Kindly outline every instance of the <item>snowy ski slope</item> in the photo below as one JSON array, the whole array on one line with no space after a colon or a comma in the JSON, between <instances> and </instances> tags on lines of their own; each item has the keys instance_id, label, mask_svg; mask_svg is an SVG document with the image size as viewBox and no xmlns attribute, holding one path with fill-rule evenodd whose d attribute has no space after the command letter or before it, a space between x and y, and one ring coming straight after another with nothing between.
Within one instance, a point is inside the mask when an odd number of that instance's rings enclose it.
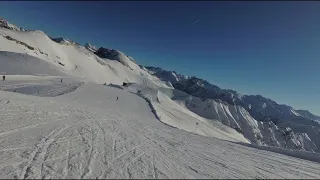
<instances>
[{"instance_id":1,"label":"snowy ski slope","mask_svg":"<svg viewBox=\"0 0 320 180\"><path fill-rule=\"evenodd\" d=\"M10 92L0 92L1 119L0 134L0 174L2 178L316 178L320 178L319 163L288 156L274 152L261 150L247 146L211 137L206 137L191 133L168 126L157 120L146 101L135 94L117 88L99 85L91 83L86 83L73 92L55 97L41 97L26 95ZM118 102L115 97L119 97Z\"/></svg>"},{"instance_id":2,"label":"snowy ski slope","mask_svg":"<svg viewBox=\"0 0 320 180\"><path fill-rule=\"evenodd\" d=\"M53 41L41 31L17 31L0 27L0 75L6 74L6 81L0 81L0 177L26 179L37 178L100 178L265 178L320 178L320 154L298 151L291 151L269 147L255 147L239 132L219 122L204 118L191 111L184 104L185 99L167 83L150 74L127 57L115 50L117 59L101 58L82 46L66 41L59 43ZM123 82L129 82L128 86L121 86Z\"/></svg>"}]
</instances>

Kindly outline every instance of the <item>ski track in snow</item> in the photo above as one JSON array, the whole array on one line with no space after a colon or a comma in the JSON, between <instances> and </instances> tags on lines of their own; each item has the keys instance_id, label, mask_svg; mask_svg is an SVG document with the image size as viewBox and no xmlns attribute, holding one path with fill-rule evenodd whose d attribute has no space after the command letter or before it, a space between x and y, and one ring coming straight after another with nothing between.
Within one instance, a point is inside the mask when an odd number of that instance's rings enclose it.
<instances>
[{"instance_id":1,"label":"ski track in snow","mask_svg":"<svg viewBox=\"0 0 320 180\"><path fill-rule=\"evenodd\" d=\"M24 94L31 95L46 97L52 97L57 96L74 91L75 90L83 84L84 82L77 80L73 78L62 77L38 76L10 75L6 75L7 81L4 81L0 82L0 90L15 92ZM26 78L24 80L20 80L24 78ZM61 83L61 79L63 80Z\"/></svg>"},{"instance_id":2,"label":"ski track in snow","mask_svg":"<svg viewBox=\"0 0 320 180\"><path fill-rule=\"evenodd\" d=\"M84 84L75 91L61 96L53 97L39 97L23 95L16 93L0 91L0 127L4 126L7 128L0 128L0 178L19 178L23 179L38 178L155 178L320 178L320 164L313 162L258 149L239 144L198 135L167 126L156 119L147 102L138 96L120 89L98 85ZM133 104L138 104L140 110L137 114ZM86 97L91 98L97 98L88 103ZM115 96L119 96L119 101L115 101Z\"/></svg>"}]
</instances>

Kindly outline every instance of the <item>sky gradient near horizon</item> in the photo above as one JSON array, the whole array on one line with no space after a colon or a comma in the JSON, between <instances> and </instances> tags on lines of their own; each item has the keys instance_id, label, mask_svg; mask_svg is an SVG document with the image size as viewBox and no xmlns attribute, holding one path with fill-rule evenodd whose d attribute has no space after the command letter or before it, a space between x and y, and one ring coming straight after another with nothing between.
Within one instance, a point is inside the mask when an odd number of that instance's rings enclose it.
<instances>
[{"instance_id":1,"label":"sky gradient near horizon","mask_svg":"<svg viewBox=\"0 0 320 180\"><path fill-rule=\"evenodd\" d=\"M105 1L87 2L83 1L75 2L40 2L6 2L0 1L0 16L12 23L27 29L38 29L53 37L63 37L84 44L88 42L98 47L102 46L117 49L132 57L140 64L160 67L190 76L197 76L223 88L233 89L243 94L260 94L281 104L286 104L298 109L306 109L320 116L320 24L320 2L225 2L217 1L195 2L149 2L145 1L131 2L111 2Z\"/></svg>"}]
</instances>

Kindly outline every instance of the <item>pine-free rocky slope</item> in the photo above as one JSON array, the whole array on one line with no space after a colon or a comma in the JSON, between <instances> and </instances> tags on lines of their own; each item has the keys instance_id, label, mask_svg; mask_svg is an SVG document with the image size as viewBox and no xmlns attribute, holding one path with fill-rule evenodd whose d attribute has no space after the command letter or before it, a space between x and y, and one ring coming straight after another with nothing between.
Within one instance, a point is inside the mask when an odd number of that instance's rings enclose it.
<instances>
[{"instance_id":1,"label":"pine-free rocky slope","mask_svg":"<svg viewBox=\"0 0 320 180\"><path fill-rule=\"evenodd\" d=\"M320 152L320 117L312 114L308 111L302 110L296 110L289 106L285 105L281 105L270 99L257 95L242 95L233 90L221 89L200 78L183 76L172 71L167 71L160 68L148 67L144 67L152 74L162 80L170 82L175 89L182 91L190 95L189 97L184 100L187 108L201 116L209 119L218 120L228 126L235 128L254 144L273 146L297 150L305 150L315 152Z\"/></svg>"}]
</instances>

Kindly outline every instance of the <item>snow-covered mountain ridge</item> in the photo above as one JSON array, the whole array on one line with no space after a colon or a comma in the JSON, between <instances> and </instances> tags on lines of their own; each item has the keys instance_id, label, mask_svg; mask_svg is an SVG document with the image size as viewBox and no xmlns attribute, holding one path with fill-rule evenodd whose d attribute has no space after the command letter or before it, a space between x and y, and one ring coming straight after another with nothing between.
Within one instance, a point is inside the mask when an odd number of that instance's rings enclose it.
<instances>
[{"instance_id":1,"label":"snow-covered mountain ridge","mask_svg":"<svg viewBox=\"0 0 320 180\"><path fill-rule=\"evenodd\" d=\"M6 27L0 28L0 50L24 54L36 57L49 63L55 66L65 74L74 77L101 84L111 84L122 85L122 82L140 84L150 87L161 94L154 99L165 99L162 103L158 102L153 103L160 112L169 111L163 114L163 121L178 128L204 135L219 137L211 132L215 131L211 124L204 129L194 129L189 127L202 118L206 119L200 123L207 123L207 119L212 120L217 120L243 134L250 142L260 145L267 145L293 149L313 151L319 152L320 142L318 139L320 133L317 122L309 119L317 117L304 111L300 112L294 110L288 106L276 104L274 101L258 96L250 96L238 94L236 91L219 89L219 87L212 85L206 81L195 77L189 77L178 74L177 73L156 68L139 66L132 57L126 55L122 52L118 50L103 47L97 48L89 44L83 46L71 40L63 38L54 38L48 37L43 31L21 31ZM177 111L172 112L166 107L172 107L185 114L184 119L190 119L190 122L184 121L174 122L176 117L180 119L181 115L177 115ZM21 56L9 54L10 58L18 58ZM24 59L31 59L27 55ZM7 73L5 67L2 72ZM12 67L17 65L12 64Z\"/></svg>"},{"instance_id":2,"label":"snow-covered mountain ridge","mask_svg":"<svg viewBox=\"0 0 320 180\"><path fill-rule=\"evenodd\" d=\"M145 66L149 73L157 76L165 81L169 81L175 86L175 88L180 90L185 91L189 94L202 98L219 99L224 101L230 104L237 104L248 107L245 109L257 109L261 113L254 115L257 119L261 120L265 118L265 114L269 114L264 112L267 107L273 108L277 108L272 117L280 116L281 110L286 112L288 114L282 114L282 116L299 116L307 118L313 120L320 120L319 116L313 114L306 110L296 110L291 107L287 105L281 105L270 99L259 95L243 95L233 90L227 89L222 89L217 86L212 84L205 80L195 77L196 76L190 77L179 74L174 71L168 71L158 67ZM253 104L262 107L253 107L249 105Z\"/></svg>"},{"instance_id":3,"label":"snow-covered mountain ridge","mask_svg":"<svg viewBox=\"0 0 320 180\"><path fill-rule=\"evenodd\" d=\"M22 28L17 26L10 23L6 20L0 17L0 27L8 28L9 29L19 31L26 31Z\"/></svg>"},{"instance_id":4,"label":"snow-covered mountain ridge","mask_svg":"<svg viewBox=\"0 0 320 180\"><path fill-rule=\"evenodd\" d=\"M217 119L224 124L237 129L245 135L252 143L263 145L267 145L287 148L292 149L301 149L320 152L320 128L319 117L305 110L296 110L289 106L279 104L272 100L259 95L242 95L233 90L222 89L212 84L205 80L195 77L188 77L177 73L173 71L169 71L153 67L144 67L152 74L165 81L169 81L175 89L183 91L190 95L189 99L185 101L185 105L192 111L203 117L210 119Z\"/></svg>"}]
</instances>

